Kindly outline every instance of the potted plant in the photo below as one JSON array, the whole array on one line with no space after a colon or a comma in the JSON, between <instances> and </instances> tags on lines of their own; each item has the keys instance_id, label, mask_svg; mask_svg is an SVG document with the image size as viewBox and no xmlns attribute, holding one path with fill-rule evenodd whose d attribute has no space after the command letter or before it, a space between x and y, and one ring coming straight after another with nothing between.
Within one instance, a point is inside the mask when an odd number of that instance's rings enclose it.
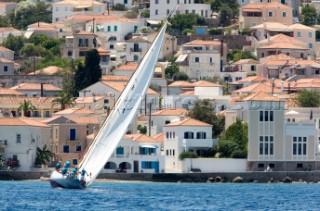
<instances>
[{"instance_id":1,"label":"potted plant","mask_svg":"<svg viewBox=\"0 0 320 211\"><path fill-rule=\"evenodd\" d=\"M7 163L8 169L13 169L13 170L20 166L19 163L19 162L14 156L13 158L9 158L7 159Z\"/></svg>"},{"instance_id":2,"label":"potted plant","mask_svg":"<svg viewBox=\"0 0 320 211\"><path fill-rule=\"evenodd\" d=\"M5 165L5 163L6 159L1 155L0 156L0 170L1 168L1 167Z\"/></svg>"}]
</instances>

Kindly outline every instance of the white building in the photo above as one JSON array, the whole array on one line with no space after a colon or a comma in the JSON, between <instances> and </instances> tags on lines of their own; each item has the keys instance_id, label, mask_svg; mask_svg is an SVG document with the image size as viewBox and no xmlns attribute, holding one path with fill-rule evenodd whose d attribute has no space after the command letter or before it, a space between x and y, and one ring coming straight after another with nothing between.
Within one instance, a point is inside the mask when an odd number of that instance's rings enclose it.
<instances>
[{"instance_id":1,"label":"white building","mask_svg":"<svg viewBox=\"0 0 320 211\"><path fill-rule=\"evenodd\" d=\"M117 148L102 170L102 173L126 172L129 173L159 173L164 172L164 157L161 152L160 142L150 137L143 134L126 134L119 144Z\"/></svg>"},{"instance_id":2,"label":"white building","mask_svg":"<svg viewBox=\"0 0 320 211\"><path fill-rule=\"evenodd\" d=\"M0 42L1 44L4 40L5 39L11 34L15 36L18 36L23 35L22 31L19 30L12 27L3 27L1 28L0 29Z\"/></svg>"},{"instance_id":3,"label":"white building","mask_svg":"<svg viewBox=\"0 0 320 211\"><path fill-rule=\"evenodd\" d=\"M18 160L20 165L16 170L21 171L29 171L33 170L35 159L36 157L37 147L42 148L46 144L50 150L50 138L51 128L47 125L32 119L26 118L4 118L2 117L0 121L0 145L1 153L6 159L10 158L14 158Z\"/></svg>"},{"instance_id":4,"label":"white building","mask_svg":"<svg viewBox=\"0 0 320 211\"><path fill-rule=\"evenodd\" d=\"M178 108L171 108L165 109L158 111L152 113L150 117L151 118L150 121L151 125L147 127L148 130L147 135L149 132L149 128L151 129L151 133L150 131L151 136L153 136L162 132L163 128L163 126L172 122L175 121L179 120L182 115L186 115L188 111L186 109L177 107Z\"/></svg>"},{"instance_id":5,"label":"white building","mask_svg":"<svg viewBox=\"0 0 320 211\"><path fill-rule=\"evenodd\" d=\"M104 14L104 13L106 9L106 4L97 1L85 0L80 1L78 0L63 0L65 1L56 2L52 4L52 22L64 22L65 19L76 14L100 15Z\"/></svg>"},{"instance_id":6,"label":"white building","mask_svg":"<svg viewBox=\"0 0 320 211\"><path fill-rule=\"evenodd\" d=\"M204 156L209 148L211 148L216 144L212 138L212 125L190 118L183 118L183 116L180 120L167 124L163 127L164 141L165 165L165 172L184 172L184 161L179 160L179 155L183 152L196 152L200 156ZM188 171L192 171L191 167Z\"/></svg>"},{"instance_id":7,"label":"white building","mask_svg":"<svg viewBox=\"0 0 320 211\"><path fill-rule=\"evenodd\" d=\"M150 19L155 20L161 20L165 19L176 7L175 13L174 11L173 15L178 14L184 14L193 13L205 18L209 18L211 17L211 13L210 4L196 3L200 1L194 0L151 0L150 3Z\"/></svg>"}]
</instances>

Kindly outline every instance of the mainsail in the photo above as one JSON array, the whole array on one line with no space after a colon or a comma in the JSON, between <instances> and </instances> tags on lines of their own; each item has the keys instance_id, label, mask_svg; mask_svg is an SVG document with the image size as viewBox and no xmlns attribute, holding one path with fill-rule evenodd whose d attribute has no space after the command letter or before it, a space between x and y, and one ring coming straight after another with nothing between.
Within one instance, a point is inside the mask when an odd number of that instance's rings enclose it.
<instances>
[{"instance_id":1,"label":"mainsail","mask_svg":"<svg viewBox=\"0 0 320 211\"><path fill-rule=\"evenodd\" d=\"M101 127L89 149L79 166L80 171L84 169L90 176L86 178L86 185L90 186L115 150L118 144L126 132L129 125L135 116L142 99L145 95L153 75L154 70L161 48L167 26L167 22L166 20L163 26L153 42L153 43L147 52L129 81L116 103L113 109Z\"/></svg>"}]
</instances>

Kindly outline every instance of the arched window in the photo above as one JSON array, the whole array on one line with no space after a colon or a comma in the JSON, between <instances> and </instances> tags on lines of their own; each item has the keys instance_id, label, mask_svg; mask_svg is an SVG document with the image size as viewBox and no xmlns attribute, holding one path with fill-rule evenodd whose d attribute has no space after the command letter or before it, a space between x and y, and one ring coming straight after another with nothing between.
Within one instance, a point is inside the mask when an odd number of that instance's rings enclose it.
<instances>
[{"instance_id":1,"label":"arched window","mask_svg":"<svg viewBox=\"0 0 320 211\"><path fill-rule=\"evenodd\" d=\"M206 139L206 133L204 132L197 132L197 139Z\"/></svg>"},{"instance_id":2,"label":"arched window","mask_svg":"<svg viewBox=\"0 0 320 211\"><path fill-rule=\"evenodd\" d=\"M116 169L117 165L113 162L107 162L104 167L104 169Z\"/></svg>"},{"instance_id":3,"label":"arched window","mask_svg":"<svg viewBox=\"0 0 320 211\"><path fill-rule=\"evenodd\" d=\"M187 139L193 139L194 137L194 136L193 132L189 131L188 131L184 133L184 138Z\"/></svg>"}]
</instances>

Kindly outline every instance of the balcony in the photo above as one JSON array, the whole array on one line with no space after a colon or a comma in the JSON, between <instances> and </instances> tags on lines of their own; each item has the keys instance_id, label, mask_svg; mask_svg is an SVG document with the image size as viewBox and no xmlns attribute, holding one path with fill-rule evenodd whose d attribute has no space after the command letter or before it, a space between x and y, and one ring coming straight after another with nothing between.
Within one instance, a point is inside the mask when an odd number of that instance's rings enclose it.
<instances>
[{"instance_id":1,"label":"balcony","mask_svg":"<svg viewBox=\"0 0 320 211\"><path fill-rule=\"evenodd\" d=\"M188 148L209 148L214 147L212 146L216 143L214 143L214 139L183 139L183 147Z\"/></svg>"}]
</instances>

